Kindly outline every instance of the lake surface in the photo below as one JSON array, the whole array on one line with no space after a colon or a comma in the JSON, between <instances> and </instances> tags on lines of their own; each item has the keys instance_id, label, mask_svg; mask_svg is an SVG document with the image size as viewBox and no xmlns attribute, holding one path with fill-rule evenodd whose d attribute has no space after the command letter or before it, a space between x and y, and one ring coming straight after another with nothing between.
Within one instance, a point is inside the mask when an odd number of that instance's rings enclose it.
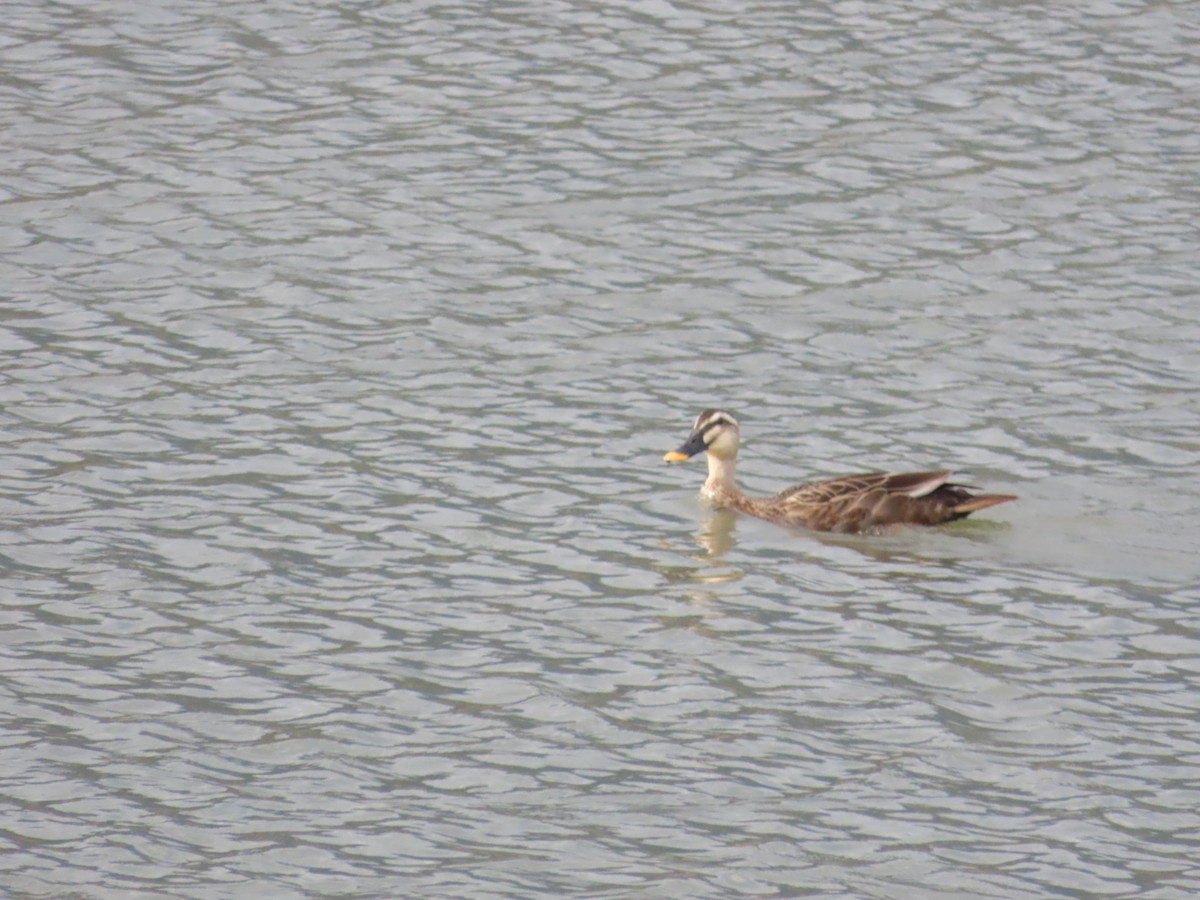
<instances>
[{"instance_id":1,"label":"lake surface","mask_svg":"<svg viewBox=\"0 0 1200 900\"><path fill-rule=\"evenodd\" d=\"M9 897L1103 897L1188 898L1200 894L1200 303L1197 6L1127 2L1033 4L712 2L16 3L4 10L0 201L0 410L3 414L0 884ZM712 405L742 420L741 483L753 493L860 470L953 467L987 489L1022 498L945 529L856 539L806 534L704 507L696 497L704 465L663 466L698 411Z\"/></svg>"}]
</instances>

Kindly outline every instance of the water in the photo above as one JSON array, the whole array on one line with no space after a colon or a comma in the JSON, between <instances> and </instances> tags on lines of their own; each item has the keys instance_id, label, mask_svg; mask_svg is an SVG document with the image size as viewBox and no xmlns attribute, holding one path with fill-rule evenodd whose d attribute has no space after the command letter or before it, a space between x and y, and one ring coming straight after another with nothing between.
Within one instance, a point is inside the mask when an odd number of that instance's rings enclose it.
<instances>
[{"instance_id":1,"label":"water","mask_svg":"<svg viewBox=\"0 0 1200 900\"><path fill-rule=\"evenodd\" d=\"M1198 532L1196 178L1197 15L1185 4L986 5L817 3L63 4L15 3L4 22L3 347L2 750L1 882L9 896L833 897L1193 896L1199 891ZM742 483L753 492L860 469L949 466L1020 500L948 529L867 539L798 534L699 505L700 468L661 465L701 407L725 405L743 422Z\"/></svg>"}]
</instances>

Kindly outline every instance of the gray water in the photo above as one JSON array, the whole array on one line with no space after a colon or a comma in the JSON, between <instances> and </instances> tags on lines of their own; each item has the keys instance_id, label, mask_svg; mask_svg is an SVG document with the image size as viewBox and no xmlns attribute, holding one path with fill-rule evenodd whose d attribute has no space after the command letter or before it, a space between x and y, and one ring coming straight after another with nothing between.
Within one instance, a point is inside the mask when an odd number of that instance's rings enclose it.
<instances>
[{"instance_id":1,"label":"gray water","mask_svg":"<svg viewBox=\"0 0 1200 900\"><path fill-rule=\"evenodd\" d=\"M1196 4L1093 2L1066 4L702 2L50 3L9 2L2 30L0 395L3 423L0 643L0 888L11 897L1190 897L1200 892L1199 292L1200 18ZM861 469L954 467L985 488L1022 497L946 529L861 539L806 535L701 506L702 464L662 466L699 409L718 404L742 419L741 480L752 493Z\"/></svg>"}]
</instances>

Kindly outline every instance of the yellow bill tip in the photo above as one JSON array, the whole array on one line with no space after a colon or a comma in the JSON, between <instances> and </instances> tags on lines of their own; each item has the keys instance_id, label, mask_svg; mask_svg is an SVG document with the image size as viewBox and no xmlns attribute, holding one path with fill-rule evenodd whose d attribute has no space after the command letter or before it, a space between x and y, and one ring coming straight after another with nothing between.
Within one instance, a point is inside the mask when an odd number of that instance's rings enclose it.
<instances>
[{"instance_id":1,"label":"yellow bill tip","mask_svg":"<svg viewBox=\"0 0 1200 900\"><path fill-rule=\"evenodd\" d=\"M678 451L670 451L663 456L663 460L667 462L679 462L687 460L689 457L685 454Z\"/></svg>"}]
</instances>

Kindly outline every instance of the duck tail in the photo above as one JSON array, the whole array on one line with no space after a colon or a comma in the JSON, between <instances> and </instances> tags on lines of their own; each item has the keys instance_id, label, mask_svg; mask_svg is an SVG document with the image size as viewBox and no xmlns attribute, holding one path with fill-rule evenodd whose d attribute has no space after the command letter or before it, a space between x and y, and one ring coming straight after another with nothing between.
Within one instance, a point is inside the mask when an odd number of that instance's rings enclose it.
<instances>
[{"instance_id":1,"label":"duck tail","mask_svg":"<svg viewBox=\"0 0 1200 900\"><path fill-rule=\"evenodd\" d=\"M957 514L964 515L1006 502L1013 501L1019 498L1015 495L1006 495L986 494L973 496L967 500L953 507L952 511Z\"/></svg>"}]
</instances>

